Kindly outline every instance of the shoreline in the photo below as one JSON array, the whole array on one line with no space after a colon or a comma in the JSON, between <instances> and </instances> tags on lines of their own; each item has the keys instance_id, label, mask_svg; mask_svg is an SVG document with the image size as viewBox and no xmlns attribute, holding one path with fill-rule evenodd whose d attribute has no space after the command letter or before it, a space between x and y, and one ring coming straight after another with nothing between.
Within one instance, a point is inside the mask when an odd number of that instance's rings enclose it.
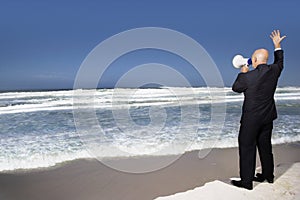
<instances>
[{"instance_id":1,"label":"shoreline","mask_svg":"<svg viewBox=\"0 0 300 200\"><path fill-rule=\"evenodd\" d=\"M7 173L0 172L0 192L5 200L38 199L49 200L58 199L85 199L89 200L98 199L147 200L182 192L198 187L203 186L205 183L217 180L228 182L229 177L239 177L238 160L238 148L213 149L204 159L199 159L198 155L199 151L191 151L185 153L170 165L156 171L152 172L136 174L123 172L112 169L97 160L91 159L81 159L65 162L49 168L42 168L31 170L11 171ZM290 165L300 161L300 142L275 145L273 146L273 150L275 163L275 169L279 168L284 165ZM123 159L122 162L131 166L136 164L137 159ZM151 164L153 160L146 158L140 158ZM275 175L275 181L280 176L285 172L281 172ZM160 159L165 159L165 157L154 158L157 162ZM260 165L259 160L256 166Z\"/></svg>"},{"instance_id":2,"label":"shoreline","mask_svg":"<svg viewBox=\"0 0 300 200\"><path fill-rule=\"evenodd\" d=\"M4 170L0 171L0 176L3 174L22 174L39 172L43 171L54 170L58 168L64 167L73 163L80 162L98 162L103 165L102 161L112 162L116 161L117 162L122 162L124 161L125 163L134 161L153 159L158 161L165 158L172 157L177 157L177 159L173 161L176 162L180 157L185 155L188 154L197 154L200 152L205 152L206 156L209 156L210 152L214 150L220 150L235 149L239 147L213 147L215 148L210 148L191 150L185 152L181 154L156 155L139 155L128 157L121 157L123 156L115 157L111 157L103 158L99 160L95 158L91 157L78 158L64 161L56 163L56 164L50 166L31 168L20 168L9 170ZM291 146L295 146L300 148L300 141L295 141L297 142L292 142L276 144L273 144L273 149L278 147L279 146L284 146L286 145ZM207 150L209 151L207 154ZM257 152L257 156L258 158L258 154ZM199 158L197 159L201 159L203 158ZM259 160L256 161L259 162Z\"/></svg>"}]
</instances>

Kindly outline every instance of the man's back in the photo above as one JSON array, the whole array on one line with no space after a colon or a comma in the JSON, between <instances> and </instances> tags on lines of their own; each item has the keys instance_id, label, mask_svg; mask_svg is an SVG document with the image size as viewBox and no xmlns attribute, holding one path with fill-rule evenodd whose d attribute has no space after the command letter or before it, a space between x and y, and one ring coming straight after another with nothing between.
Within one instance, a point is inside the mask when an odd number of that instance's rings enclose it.
<instances>
[{"instance_id":1,"label":"man's back","mask_svg":"<svg viewBox=\"0 0 300 200\"><path fill-rule=\"evenodd\" d=\"M244 93L245 98L243 106L243 112L242 119L249 120L250 117L253 120L259 120L260 122L267 123L277 118L277 114L274 99L274 95L279 77L281 72L283 68L283 50L279 50L274 53L275 55L275 59L274 64L269 65L265 64L258 65L256 69L245 73L240 73L232 88L236 92Z\"/></svg>"}]
</instances>

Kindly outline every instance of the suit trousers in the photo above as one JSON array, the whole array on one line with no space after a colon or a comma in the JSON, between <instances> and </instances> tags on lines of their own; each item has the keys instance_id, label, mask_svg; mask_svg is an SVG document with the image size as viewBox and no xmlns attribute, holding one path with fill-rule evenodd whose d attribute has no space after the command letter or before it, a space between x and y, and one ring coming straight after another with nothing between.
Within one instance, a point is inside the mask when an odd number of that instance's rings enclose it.
<instances>
[{"instance_id":1,"label":"suit trousers","mask_svg":"<svg viewBox=\"0 0 300 200\"><path fill-rule=\"evenodd\" d=\"M272 150L271 139L272 132L273 126L273 121L269 123L264 124L260 124L260 122L256 121L247 120L243 120L242 119L238 138L239 148L239 153L240 161L239 159L240 169L240 173L241 181L245 183L252 183L254 177L256 164L256 148L257 146L261 162L262 172L263 176L267 178L273 178L274 168L274 162Z\"/></svg>"}]
</instances>

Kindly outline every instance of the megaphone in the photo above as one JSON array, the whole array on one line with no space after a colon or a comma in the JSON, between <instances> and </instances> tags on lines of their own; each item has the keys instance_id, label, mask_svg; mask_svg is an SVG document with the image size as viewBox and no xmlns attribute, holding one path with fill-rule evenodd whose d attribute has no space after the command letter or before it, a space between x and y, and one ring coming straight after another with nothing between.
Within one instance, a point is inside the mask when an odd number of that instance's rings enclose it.
<instances>
[{"instance_id":1,"label":"megaphone","mask_svg":"<svg viewBox=\"0 0 300 200\"><path fill-rule=\"evenodd\" d=\"M251 66L252 62L251 58L245 58L241 55L238 55L234 56L234 57L232 61L233 66L236 68L240 68L245 65L249 66L250 64Z\"/></svg>"}]
</instances>

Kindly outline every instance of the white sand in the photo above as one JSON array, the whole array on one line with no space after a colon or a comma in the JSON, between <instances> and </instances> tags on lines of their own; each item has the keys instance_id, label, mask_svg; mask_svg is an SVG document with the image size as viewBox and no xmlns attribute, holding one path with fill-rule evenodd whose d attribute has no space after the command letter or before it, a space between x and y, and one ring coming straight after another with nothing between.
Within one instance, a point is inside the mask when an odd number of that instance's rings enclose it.
<instances>
[{"instance_id":1,"label":"white sand","mask_svg":"<svg viewBox=\"0 0 300 200\"><path fill-rule=\"evenodd\" d=\"M156 198L156 200L197 200L201 199L210 200L221 199L228 200L226 199L247 200L254 200L281 200L300 199L300 163L295 163L291 165L281 165L276 169L278 174L281 171L285 171L272 185L266 182L262 183L256 183L253 190L251 191L239 188L233 186L228 182L228 183L216 180L208 183L201 187L198 187L192 190L168 196Z\"/></svg>"}]
</instances>

